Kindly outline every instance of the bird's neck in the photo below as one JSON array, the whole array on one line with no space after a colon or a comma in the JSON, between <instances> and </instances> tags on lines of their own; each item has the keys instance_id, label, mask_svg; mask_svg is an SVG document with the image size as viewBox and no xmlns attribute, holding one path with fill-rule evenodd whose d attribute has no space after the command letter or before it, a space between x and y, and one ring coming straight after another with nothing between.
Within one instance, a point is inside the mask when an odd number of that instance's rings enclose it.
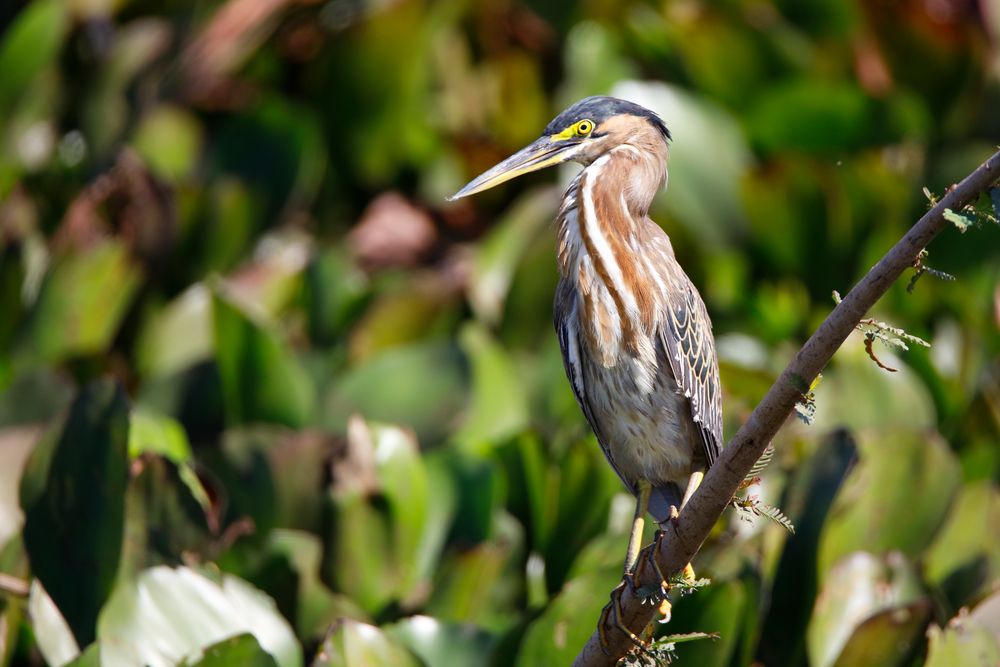
<instances>
[{"instance_id":1,"label":"bird's neck","mask_svg":"<svg viewBox=\"0 0 1000 667\"><path fill-rule=\"evenodd\" d=\"M652 197L666 179L665 164L632 146L623 145L600 157L580 173L567 190L558 218L558 260L562 277L573 284L581 298L581 319L588 334L607 357L601 361L612 366L619 350L638 352L646 338L639 334L653 330L658 307L656 291L650 283L652 267L647 254L650 222L646 216Z\"/></svg>"}]
</instances>

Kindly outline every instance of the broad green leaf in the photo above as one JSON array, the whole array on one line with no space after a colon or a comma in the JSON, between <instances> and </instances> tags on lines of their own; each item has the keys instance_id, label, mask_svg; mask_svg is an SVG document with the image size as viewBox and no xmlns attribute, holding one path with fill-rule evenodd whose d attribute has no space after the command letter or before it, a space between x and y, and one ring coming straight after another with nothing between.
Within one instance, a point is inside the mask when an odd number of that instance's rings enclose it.
<instances>
[{"instance_id":1,"label":"broad green leaf","mask_svg":"<svg viewBox=\"0 0 1000 667\"><path fill-rule=\"evenodd\" d=\"M505 351L481 325L467 324L460 332L459 339L464 352L471 361L473 382L471 402L465 424L453 437L455 441L465 446L476 448L508 437L525 428L528 422L528 410L523 383L514 364Z\"/></svg>"},{"instance_id":2,"label":"broad green leaf","mask_svg":"<svg viewBox=\"0 0 1000 667\"><path fill-rule=\"evenodd\" d=\"M958 464L946 443L937 435L882 431L879 435L869 434L859 441L860 461L852 471L837 497L820 541L818 565L820 572L827 572L832 564L848 553L862 549L877 554L898 550L909 556L917 556L929 543L944 521L952 497L960 481Z\"/></svg>"},{"instance_id":3,"label":"broad green leaf","mask_svg":"<svg viewBox=\"0 0 1000 667\"><path fill-rule=\"evenodd\" d=\"M312 415L314 404L314 389L310 380L294 356L274 332L257 323L219 294L213 300L213 315L216 358L220 372L228 422L234 425L256 422L273 422L295 427L302 427Z\"/></svg>"},{"instance_id":4,"label":"broad green leaf","mask_svg":"<svg viewBox=\"0 0 1000 667\"><path fill-rule=\"evenodd\" d=\"M829 570L817 600L807 632L807 646L810 666L821 667L840 665L839 658L844 657L844 666L859 664L851 661L859 659L850 646L855 640L871 644L865 650L891 660L888 665L896 664L907 655L905 649L900 655L898 647L913 643L921 633L929 615L929 602L924 596L915 570L902 554L894 552L883 558L860 551L845 556ZM872 620L884 612L897 612L899 623L892 623L892 613L884 620Z\"/></svg>"},{"instance_id":5,"label":"broad green leaf","mask_svg":"<svg viewBox=\"0 0 1000 667\"><path fill-rule=\"evenodd\" d=\"M433 279L413 281L382 292L373 302L351 331L348 346L348 358L355 364L363 363L392 348L420 342L452 328L458 317L457 308L459 303L457 298Z\"/></svg>"},{"instance_id":6,"label":"broad green leaf","mask_svg":"<svg viewBox=\"0 0 1000 667\"><path fill-rule=\"evenodd\" d=\"M385 628L386 633L406 646L428 666L441 667L464 667L468 665L485 664L489 663L489 654L496 640L494 636L472 625L462 625L444 622L428 616L413 616L399 621Z\"/></svg>"},{"instance_id":7,"label":"broad green leaf","mask_svg":"<svg viewBox=\"0 0 1000 667\"><path fill-rule=\"evenodd\" d=\"M908 665L907 660L922 643L925 629L932 613L932 608L929 600L918 600L908 605L879 612L871 616L858 626L838 657L834 667L866 667L872 665L890 667Z\"/></svg>"},{"instance_id":8,"label":"broad green leaf","mask_svg":"<svg viewBox=\"0 0 1000 667\"><path fill-rule=\"evenodd\" d=\"M752 156L738 121L728 111L685 89L660 83L625 81L615 86L612 94L644 105L660 114L667 122L674 137L671 147L670 172L668 192L662 199L664 210L708 244L722 243L745 227L745 216L740 199L740 183L751 167Z\"/></svg>"},{"instance_id":9,"label":"broad green leaf","mask_svg":"<svg viewBox=\"0 0 1000 667\"><path fill-rule=\"evenodd\" d=\"M15 103L29 85L33 83L43 70L53 64L61 49L70 24L70 18L64 2L60 0L38 0L26 5L0 38L0 113L6 115L11 105Z\"/></svg>"},{"instance_id":10,"label":"broad green leaf","mask_svg":"<svg viewBox=\"0 0 1000 667\"><path fill-rule=\"evenodd\" d=\"M961 614L950 620L945 629L933 624L928 631L929 645L927 658L924 667L949 667L961 665L963 667L992 667L1000 663L1000 594L995 593L975 607L971 614Z\"/></svg>"},{"instance_id":11,"label":"broad green leaf","mask_svg":"<svg viewBox=\"0 0 1000 667\"><path fill-rule=\"evenodd\" d=\"M95 642L73 660L63 667L102 667L100 649L100 644Z\"/></svg>"},{"instance_id":12,"label":"broad green leaf","mask_svg":"<svg viewBox=\"0 0 1000 667\"><path fill-rule=\"evenodd\" d=\"M945 524L925 554L925 573L929 581L942 588L956 609L978 591L996 581L1000 571L1000 495L994 483L984 480L963 485L951 507Z\"/></svg>"},{"instance_id":13,"label":"broad green leaf","mask_svg":"<svg viewBox=\"0 0 1000 667\"><path fill-rule=\"evenodd\" d=\"M146 454L153 454L165 457L178 467L179 475L195 499L207 513L210 509L211 501L206 490L192 467L192 452L185 430L179 422L167 416L139 408L132 410L130 417L129 442L129 456L134 459Z\"/></svg>"},{"instance_id":14,"label":"broad green leaf","mask_svg":"<svg viewBox=\"0 0 1000 667\"><path fill-rule=\"evenodd\" d=\"M151 110L140 120L132 140L133 146L154 175L170 183L178 183L190 176L196 167L203 142L203 130L199 121L192 113L180 107L169 105L161 105Z\"/></svg>"},{"instance_id":15,"label":"broad green leaf","mask_svg":"<svg viewBox=\"0 0 1000 667\"><path fill-rule=\"evenodd\" d=\"M324 574L337 590L345 591L370 613L375 614L391 600L405 600L418 587L427 568L427 551L436 552L440 547L444 526L428 526L429 520L447 522L447 514L427 509L432 503L427 471L412 434L396 427L367 424L355 417L348 428L348 451L354 462L346 462L343 470L354 479L342 478L337 467L331 497L331 531L324 531L331 537L324 554Z\"/></svg>"},{"instance_id":16,"label":"broad green leaf","mask_svg":"<svg viewBox=\"0 0 1000 667\"><path fill-rule=\"evenodd\" d=\"M770 609L763 621L760 657L768 664L797 664L804 659L806 630L819 586L817 563L819 545L823 528L835 499L857 456L856 442L846 430L839 430L824 440L798 468L780 505L797 527L795 534L787 537L770 590Z\"/></svg>"},{"instance_id":17,"label":"broad green leaf","mask_svg":"<svg viewBox=\"0 0 1000 667\"><path fill-rule=\"evenodd\" d=\"M96 72L96 81L88 89L81 105L82 128L93 152L103 156L120 137L129 119L128 87L140 73L169 48L172 32L170 24L164 19L147 16L123 25L117 24L114 39L105 58ZM108 14L92 0L86 0L84 4L98 16ZM118 0L108 0L114 4Z\"/></svg>"},{"instance_id":18,"label":"broad green leaf","mask_svg":"<svg viewBox=\"0 0 1000 667\"><path fill-rule=\"evenodd\" d=\"M246 633L251 634L279 667L299 667L302 663L301 649L291 629L275 608L273 600L243 580L224 574L213 579L187 567L171 568L160 566L143 571L134 581L122 581L101 613L98 631L103 665L168 664L197 660L205 649L227 638Z\"/></svg>"},{"instance_id":19,"label":"broad green leaf","mask_svg":"<svg viewBox=\"0 0 1000 667\"><path fill-rule=\"evenodd\" d=\"M540 617L529 625L522 641L515 665L519 667L533 667L537 665L570 665L595 628L594 624L608 600L608 594L621 578L620 564L601 571L590 571L570 581L548 605Z\"/></svg>"},{"instance_id":20,"label":"broad green leaf","mask_svg":"<svg viewBox=\"0 0 1000 667\"><path fill-rule=\"evenodd\" d=\"M242 113L229 116L218 128L214 135L212 160L215 173L235 175L252 189L259 189L262 196L265 219L277 217L286 205L307 205L316 194L326 170L327 152L323 150L326 143L316 112L311 108L290 102L290 98L273 94L265 96Z\"/></svg>"},{"instance_id":21,"label":"broad green leaf","mask_svg":"<svg viewBox=\"0 0 1000 667\"><path fill-rule=\"evenodd\" d=\"M21 487L21 504L25 511L24 544L30 558L33 574L40 580L72 630L79 645L86 646L95 639L98 613L109 596L117 574L122 542L125 492L128 478L128 408L125 394L118 384L109 380L99 380L83 388L75 400L61 430L37 447L28 464Z\"/></svg>"},{"instance_id":22,"label":"broad green leaf","mask_svg":"<svg viewBox=\"0 0 1000 667\"><path fill-rule=\"evenodd\" d=\"M790 148L794 150L818 152L839 150L859 145L873 102L854 84L833 83L810 79L787 81L783 86L772 88L767 96L761 96L749 116L749 124L753 138L765 150L773 151Z\"/></svg>"},{"instance_id":23,"label":"broad green leaf","mask_svg":"<svg viewBox=\"0 0 1000 667\"><path fill-rule=\"evenodd\" d=\"M256 638L250 634L241 634L221 641L206 648L201 658L195 662L182 664L192 667L235 667L236 665L250 667L277 667L275 660L271 655L262 649Z\"/></svg>"},{"instance_id":24,"label":"broad green leaf","mask_svg":"<svg viewBox=\"0 0 1000 667\"><path fill-rule=\"evenodd\" d=\"M741 641L741 633L744 623L744 616L754 608L747 582L739 580L718 581L684 598L677 600L673 610L671 622L665 626L664 632L668 634L694 632L719 633L719 639L689 642L677 645L678 663L712 667L725 667L732 664Z\"/></svg>"},{"instance_id":25,"label":"broad green leaf","mask_svg":"<svg viewBox=\"0 0 1000 667\"><path fill-rule=\"evenodd\" d=\"M117 331L139 281L139 275L123 242L115 240L106 240L85 250L56 261L50 273L44 281L39 297L31 316L31 325L20 341L20 348L28 358L40 361L59 361L68 356L94 354L105 351Z\"/></svg>"},{"instance_id":26,"label":"broad green leaf","mask_svg":"<svg viewBox=\"0 0 1000 667\"><path fill-rule=\"evenodd\" d=\"M136 362L139 371L147 378L165 376L181 371L197 362L211 357L214 347L211 314L212 297L209 289L202 283L195 283L148 318L143 326L137 343Z\"/></svg>"},{"instance_id":27,"label":"broad green leaf","mask_svg":"<svg viewBox=\"0 0 1000 667\"><path fill-rule=\"evenodd\" d=\"M467 289L469 303L479 319L491 325L499 322L503 314L505 300L518 265L532 243L550 224L558 205L556 194L550 187L542 190L534 190L517 200L477 247L470 280Z\"/></svg>"},{"instance_id":28,"label":"broad green leaf","mask_svg":"<svg viewBox=\"0 0 1000 667\"><path fill-rule=\"evenodd\" d=\"M128 449L130 458L136 458L147 453L162 456L175 463L183 463L191 461L191 448L182 425L172 418L154 413L141 408L135 408L130 416L129 444Z\"/></svg>"},{"instance_id":29,"label":"broad green leaf","mask_svg":"<svg viewBox=\"0 0 1000 667\"><path fill-rule=\"evenodd\" d=\"M573 443L554 465L549 464L544 489L549 512L554 512L552 530L542 548L544 554L548 589L554 591L561 587L574 560L584 546L595 536L606 530L607 519L612 496L625 488L607 463L599 445L592 437ZM624 558L626 540L622 542L620 557Z\"/></svg>"},{"instance_id":30,"label":"broad green leaf","mask_svg":"<svg viewBox=\"0 0 1000 667\"><path fill-rule=\"evenodd\" d=\"M838 351L831 365L823 374L823 381L815 388L817 411L813 428L821 431L845 427L856 433L872 430L880 433L911 432L934 429L936 425L935 407L928 389L915 372L893 356L893 352L883 347L877 350L879 357L899 372L889 373L877 367L865 352L864 336L855 330ZM902 354L915 355L921 352L911 350Z\"/></svg>"},{"instance_id":31,"label":"broad green leaf","mask_svg":"<svg viewBox=\"0 0 1000 667\"><path fill-rule=\"evenodd\" d=\"M426 531L428 512L429 496L434 490L429 487L426 468L420 454L419 446L411 432L393 426L370 425L376 468L381 490L388 504L391 527L391 541L394 553L394 575L398 580L398 596L406 598L418 583L417 556Z\"/></svg>"},{"instance_id":32,"label":"broad green leaf","mask_svg":"<svg viewBox=\"0 0 1000 667\"><path fill-rule=\"evenodd\" d=\"M523 588L522 584L524 536L522 527L512 516L498 511L492 521L494 525L489 531L492 537L471 547L449 551L440 563L425 611L439 620L472 625L500 634L508 631L517 620L516 614L523 604Z\"/></svg>"},{"instance_id":33,"label":"broad green leaf","mask_svg":"<svg viewBox=\"0 0 1000 667\"><path fill-rule=\"evenodd\" d=\"M342 340L370 297L370 289L368 281L364 274L350 262L341 248L325 248L314 255L304 274L304 296L307 306L308 327L310 340L319 345L329 345Z\"/></svg>"},{"instance_id":34,"label":"broad green leaf","mask_svg":"<svg viewBox=\"0 0 1000 667\"><path fill-rule=\"evenodd\" d=\"M376 421L405 425L415 430L419 440L427 445L437 442L451 432L451 425L467 399L465 369L462 357L455 347L446 342L428 339L414 344L392 348L345 371L338 377L325 398L322 411L322 424L333 431L344 431L349 415L357 413Z\"/></svg>"},{"instance_id":35,"label":"broad green leaf","mask_svg":"<svg viewBox=\"0 0 1000 667\"><path fill-rule=\"evenodd\" d=\"M305 643L322 638L331 624L339 619L348 618L361 621L369 620L366 615L353 600L341 593L334 593L320 579L323 543L316 534L296 530L276 529L270 532L267 542L268 553L285 559L297 578L294 614L297 634ZM288 591L282 591L287 597Z\"/></svg>"},{"instance_id":36,"label":"broad green leaf","mask_svg":"<svg viewBox=\"0 0 1000 667\"><path fill-rule=\"evenodd\" d=\"M320 647L312 663L312 667L421 667L420 661L415 657L399 642L392 639L377 627L347 619L335 625Z\"/></svg>"}]
</instances>

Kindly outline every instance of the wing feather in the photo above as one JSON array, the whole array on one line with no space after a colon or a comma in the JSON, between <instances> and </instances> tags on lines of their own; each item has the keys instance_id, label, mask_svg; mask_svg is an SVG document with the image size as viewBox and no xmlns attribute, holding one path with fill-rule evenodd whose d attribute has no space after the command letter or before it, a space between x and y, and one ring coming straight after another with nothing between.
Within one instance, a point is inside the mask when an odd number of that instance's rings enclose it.
<instances>
[{"instance_id":1,"label":"wing feather","mask_svg":"<svg viewBox=\"0 0 1000 667\"><path fill-rule=\"evenodd\" d=\"M667 265L674 269L670 277L673 288L667 296L665 307L667 314L659 331L679 390L689 400L693 419L701 432L707 464L712 465L722 451L722 419L721 396L718 366L710 320L704 302L688 278L682 273L671 254Z\"/></svg>"}]
</instances>

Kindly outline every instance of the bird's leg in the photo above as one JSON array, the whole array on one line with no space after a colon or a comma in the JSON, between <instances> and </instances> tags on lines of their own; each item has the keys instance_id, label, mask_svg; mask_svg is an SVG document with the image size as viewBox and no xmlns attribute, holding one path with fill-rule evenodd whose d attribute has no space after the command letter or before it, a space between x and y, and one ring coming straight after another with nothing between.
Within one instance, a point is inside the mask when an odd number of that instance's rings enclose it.
<instances>
[{"instance_id":1,"label":"bird's leg","mask_svg":"<svg viewBox=\"0 0 1000 667\"><path fill-rule=\"evenodd\" d=\"M683 497L680 510L683 510L690 498L701 484L705 474L704 470L697 470L691 474L688 484ZM695 581L696 578L694 570L690 562L684 568L683 572L685 580Z\"/></svg>"},{"instance_id":2,"label":"bird's leg","mask_svg":"<svg viewBox=\"0 0 1000 667\"><path fill-rule=\"evenodd\" d=\"M611 593L609 602L602 610L598 625L598 629L602 650L609 655L607 635L607 629L609 616L614 615L614 626L626 634L635 645L645 650L645 643L626 626L621 622L621 593L625 586L635 589L634 575L640 549L645 519L652 488L651 482L641 479L638 483L638 489L635 512L625 561L622 581Z\"/></svg>"},{"instance_id":3,"label":"bird's leg","mask_svg":"<svg viewBox=\"0 0 1000 667\"><path fill-rule=\"evenodd\" d=\"M656 560L656 555L660 550L660 544L666 532L661 529L656 534L654 541L655 546L649 553L649 560L661 581L660 586L662 597L658 611L661 616L660 623L668 623L671 617L672 607L668 594L670 589L669 579L665 576ZM681 504L681 510L685 507L688 501L700 485L704 477L704 470L699 470L691 473ZM683 579L690 581L696 581L696 576L692 565L688 562L683 571ZM671 505L669 521L676 521L679 517L679 510Z\"/></svg>"}]
</instances>

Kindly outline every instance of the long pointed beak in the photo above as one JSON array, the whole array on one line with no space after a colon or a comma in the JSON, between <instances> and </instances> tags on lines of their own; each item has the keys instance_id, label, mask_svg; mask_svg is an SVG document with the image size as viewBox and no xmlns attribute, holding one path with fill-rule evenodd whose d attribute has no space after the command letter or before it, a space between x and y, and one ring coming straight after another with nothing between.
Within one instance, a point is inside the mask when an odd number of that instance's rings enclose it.
<instances>
[{"instance_id":1,"label":"long pointed beak","mask_svg":"<svg viewBox=\"0 0 1000 667\"><path fill-rule=\"evenodd\" d=\"M571 140L552 141L549 137L543 136L474 179L453 195L446 199L451 201L483 191L525 174L566 161L575 153L578 143Z\"/></svg>"}]
</instances>

